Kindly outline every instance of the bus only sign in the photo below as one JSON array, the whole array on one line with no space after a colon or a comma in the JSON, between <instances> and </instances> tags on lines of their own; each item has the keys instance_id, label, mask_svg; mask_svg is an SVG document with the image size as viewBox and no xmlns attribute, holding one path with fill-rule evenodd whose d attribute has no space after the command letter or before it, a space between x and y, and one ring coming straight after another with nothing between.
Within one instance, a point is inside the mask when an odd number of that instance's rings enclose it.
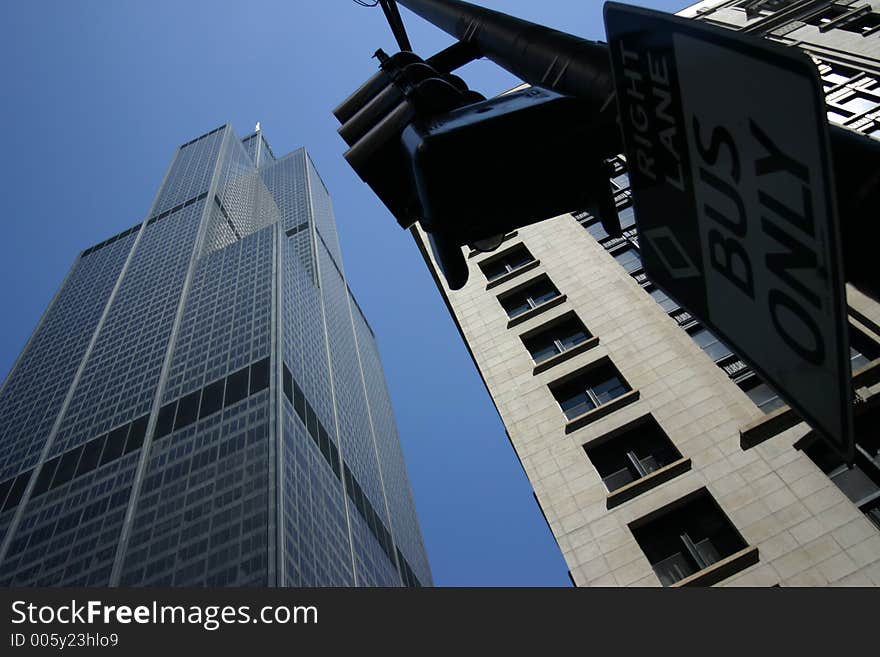
<instances>
[{"instance_id":1,"label":"bus only sign","mask_svg":"<svg viewBox=\"0 0 880 657\"><path fill-rule=\"evenodd\" d=\"M814 63L803 53L763 39L640 8L608 3L605 7L605 19L644 266L649 277L721 337L761 375L843 458L852 459L852 395L845 298L824 100Z\"/></svg>"}]
</instances>

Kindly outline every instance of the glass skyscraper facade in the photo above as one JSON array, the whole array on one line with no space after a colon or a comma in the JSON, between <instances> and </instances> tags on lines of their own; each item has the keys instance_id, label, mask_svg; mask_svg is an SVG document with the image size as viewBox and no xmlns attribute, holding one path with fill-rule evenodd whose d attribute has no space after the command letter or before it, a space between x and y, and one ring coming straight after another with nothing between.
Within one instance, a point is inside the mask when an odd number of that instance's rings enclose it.
<instances>
[{"instance_id":1,"label":"glass skyscraper facade","mask_svg":"<svg viewBox=\"0 0 880 657\"><path fill-rule=\"evenodd\" d=\"M426 586L432 582L375 337L346 282L329 194L304 148L277 160L260 130L241 140L227 124L179 146L145 220L81 252L0 389L0 586L214 585L218 586Z\"/></svg>"}]
</instances>

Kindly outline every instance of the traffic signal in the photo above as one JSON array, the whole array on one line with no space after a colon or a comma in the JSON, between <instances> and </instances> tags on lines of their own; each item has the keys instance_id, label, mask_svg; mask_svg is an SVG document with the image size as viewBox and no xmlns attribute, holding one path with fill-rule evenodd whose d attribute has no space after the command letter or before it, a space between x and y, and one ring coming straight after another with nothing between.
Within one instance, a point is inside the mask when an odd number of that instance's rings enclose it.
<instances>
[{"instance_id":1,"label":"traffic signal","mask_svg":"<svg viewBox=\"0 0 880 657\"><path fill-rule=\"evenodd\" d=\"M418 222L428 234L434 255L451 289L459 289L467 280L467 266L461 251L464 244L485 250L495 247L506 232L573 210L585 209L599 217L610 234L621 234L604 159L604 141L595 124L592 111L583 100L538 87L530 87L487 100L472 90L458 77L438 69L407 50L389 57L379 50L380 71L333 112L341 124L339 133L350 147L344 157L387 206L403 229ZM443 61L439 55L428 61Z\"/></svg>"}]
</instances>

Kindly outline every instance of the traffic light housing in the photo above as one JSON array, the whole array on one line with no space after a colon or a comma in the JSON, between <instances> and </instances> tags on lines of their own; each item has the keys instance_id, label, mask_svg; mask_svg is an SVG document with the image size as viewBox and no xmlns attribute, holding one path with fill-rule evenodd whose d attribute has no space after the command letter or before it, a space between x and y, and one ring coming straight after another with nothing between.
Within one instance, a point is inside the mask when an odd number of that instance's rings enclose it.
<instances>
[{"instance_id":1,"label":"traffic light housing","mask_svg":"<svg viewBox=\"0 0 880 657\"><path fill-rule=\"evenodd\" d=\"M418 222L428 234L434 255L451 289L458 289L467 282L468 269L461 250L464 245L483 246L501 241L497 238L514 229L570 211L586 209L600 218L609 234L621 234L604 159L605 139L587 102L535 86L487 99L472 90L459 78L428 63L444 60L439 54L427 62L405 50L390 57L379 50L380 71L333 112L340 121L339 133L350 147L344 157L389 209L403 229Z\"/></svg>"}]
</instances>

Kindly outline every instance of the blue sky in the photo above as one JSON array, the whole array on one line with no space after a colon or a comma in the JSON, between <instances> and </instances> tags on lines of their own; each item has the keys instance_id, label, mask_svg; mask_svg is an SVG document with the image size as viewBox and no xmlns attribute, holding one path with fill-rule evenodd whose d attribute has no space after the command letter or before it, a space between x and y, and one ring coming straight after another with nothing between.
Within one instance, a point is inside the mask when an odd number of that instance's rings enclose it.
<instances>
[{"instance_id":1,"label":"blue sky","mask_svg":"<svg viewBox=\"0 0 880 657\"><path fill-rule=\"evenodd\" d=\"M431 565L437 585L569 585L565 564L537 507L499 419L422 260L409 237L341 158L345 149L330 111L377 69L371 54L378 48L397 50L380 9L361 8L350 0L150 0L33 0L0 3L0 67L3 89L0 115L6 136L0 164L0 215L5 239L0 244L0 309L0 376L5 376L79 251L142 219L177 146L227 121L243 137L259 122L277 155L306 145L333 197L348 280L378 336ZM480 4L591 39L602 39L601 3L590 0L480 0ZM470 86L489 96L512 86L518 81L485 59L459 71ZM451 38L402 8L414 49L425 57L452 43ZM680 10L685 1L656 0L638 3L668 11Z\"/></svg>"}]
</instances>

